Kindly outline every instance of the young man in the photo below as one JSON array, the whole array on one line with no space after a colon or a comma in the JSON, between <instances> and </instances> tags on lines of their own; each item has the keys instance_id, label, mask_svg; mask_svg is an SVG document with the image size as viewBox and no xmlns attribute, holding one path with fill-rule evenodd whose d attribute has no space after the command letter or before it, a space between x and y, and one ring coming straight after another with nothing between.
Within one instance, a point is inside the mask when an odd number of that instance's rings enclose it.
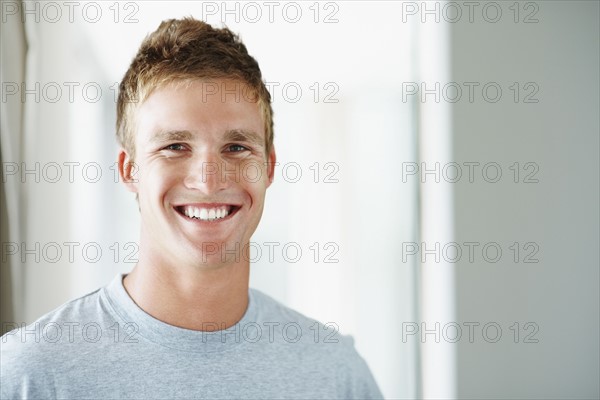
<instances>
[{"instance_id":1,"label":"young man","mask_svg":"<svg viewBox=\"0 0 600 400\"><path fill-rule=\"evenodd\" d=\"M245 251L261 217L266 190L273 181L275 157L271 103L258 65L235 35L226 29L215 29L203 22L191 19L165 21L144 42L122 81L117 108L117 136L122 147L118 158L121 177L129 190L137 194L141 216L140 260L131 273L118 277L106 287L63 305L26 328L12 331L2 337L1 398L251 398L378 398L382 397L365 362L354 349L351 338L283 306L267 296L249 288L249 259Z\"/></svg>"}]
</instances>

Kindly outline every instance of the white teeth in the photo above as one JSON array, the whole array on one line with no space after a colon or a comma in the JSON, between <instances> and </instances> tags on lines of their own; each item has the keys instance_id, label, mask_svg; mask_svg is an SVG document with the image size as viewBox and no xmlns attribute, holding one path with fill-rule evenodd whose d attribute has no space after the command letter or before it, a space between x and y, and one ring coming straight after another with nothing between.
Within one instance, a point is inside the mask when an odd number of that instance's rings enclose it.
<instances>
[{"instance_id":1,"label":"white teeth","mask_svg":"<svg viewBox=\"0 0 600 400\"><path fill-rule=\"evenodd\" d=\"M183 209L184 214L188 217L198 219L205 221L212 221L218 219L224 218L229 215L229 206L224 206L217 208L209 208L211 209L203 208L199 208L191 206L185 206Z\"/></svg>"},{"instance_id":2,"label":"white teeth","mask_svg":"<svg viewBox=\"0 0 600 400\"><path fill-rule=\"evenodd\" d=\"M209 214L207 209L203 208L199 210L199 215L195 218L198 218L202 220L207 220Z\"/></svg>"}]
</instances>

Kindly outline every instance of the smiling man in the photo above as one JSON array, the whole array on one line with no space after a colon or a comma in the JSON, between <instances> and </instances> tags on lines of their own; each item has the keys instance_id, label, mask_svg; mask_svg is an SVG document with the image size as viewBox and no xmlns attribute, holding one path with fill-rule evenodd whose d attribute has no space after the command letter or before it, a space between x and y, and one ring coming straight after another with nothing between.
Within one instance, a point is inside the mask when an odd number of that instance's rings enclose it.
<instances>
[{"instance_id":1,"label":"smiling man","mask_svg":"<svg viewBox=\"0 0 600 400\"><path fill-rule=\"evenodd\" d=\"M198 330L206 330L207 326L229 327L241 319L248 305L249 260L241 252L247 246L261 218L266 190L272 181L275 152L267 136L270 127L266 127L255 95L249 95L252 89L244 82L206 77L190 78L168 83L164 87L155 89L135 112L133 123L136 128L135 149L121 151L119 158L123 179L129 189L138 194L142 222L140 244L139 263L124 280L125 288L137 304L152 316L171 325ZM250 177L248 165L258 172Z\"/></svg>"},{"instance_id":2,"label":"smiling man","mask_svg":"<svg viewBox=\"0 0 600 400\"><path fill-rule=\"evenodd\" d=\"M117 109L117 136L122 148L118 157L120 174L126 187L137 195L141 217L139 262L129 274L117 276L108 286L70 302L25 327L11 331L2 337L1 398L236 398L285 398L318 399L382 397L364 360L356 352L351 338L339 334L334 324L323 325L288 308L256 290L249 289L249 260L244 252L260 220L267 188L273 181L275 156L270 96L262 80L259 66L236 36L227 29L216 29L200 21L189 19L164 21L144 42L121 83Z\"/></svg>"}]
</instances>

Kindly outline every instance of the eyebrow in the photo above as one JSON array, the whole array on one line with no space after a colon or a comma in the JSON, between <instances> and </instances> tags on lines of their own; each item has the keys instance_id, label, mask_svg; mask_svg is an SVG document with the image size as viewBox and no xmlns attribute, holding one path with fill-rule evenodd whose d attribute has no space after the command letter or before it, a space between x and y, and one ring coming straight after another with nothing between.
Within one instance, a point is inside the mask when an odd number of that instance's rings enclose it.
<instances>
[{"instance_id":1,"label":"eyebrow","mask_svg":"<svg viewBox=\"0 0 600 400\"><path fill-rule=\"evenodd\" d=\"M226 131L224 136L224 140L230 142L230 141L237 142L248 142L258 146L264 147L265 144L263 138L258 134L256 132L242 129L233 129ZM194 136L189 130L174 130L164 131L162 130L155 132L151 138L151 142L161 143L175 141L191 141Z\"/></svg>"},{"instance_id":2,"label":"eyebrow","mask_svg":"<svg viewBox=\"0 0 600 400\"><path fill-rule=\"evenodd\" d=\"M264 141L262 137L254 131L250 131L241 129L234 129L226 132L225 137L225 141L230 141L249 142L259 146L264 146Z\"/></svg>"},{"instance_id":3,"label":"eyebrow","mask_svg":"<svg viewBox=\"0 0 600 400\"><path fill-rule=\"evenodd\" d=\"M190 131L184 130L162 131L162 130L153 134L151 138L151 142L160 142L158 143L173 141L188 141L192 139L194 135Z\"/></svg>"}]
</instances>

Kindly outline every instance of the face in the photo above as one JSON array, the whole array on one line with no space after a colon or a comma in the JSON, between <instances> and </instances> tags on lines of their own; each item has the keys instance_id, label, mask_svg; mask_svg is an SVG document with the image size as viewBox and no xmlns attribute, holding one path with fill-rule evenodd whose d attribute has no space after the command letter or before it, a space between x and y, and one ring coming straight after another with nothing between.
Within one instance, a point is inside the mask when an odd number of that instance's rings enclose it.
<instances>
[{"instance_id":1,"label":"face","mask_svg":"<svg viewBox=\"0 0 600 400\"><path fill-rule=\"evenodd\" d=\"M275 153L266 154L264 125L259 108L242 84L234 81L217 80L208 82L196 81L189 84L170 85L155 91L138 109L136 116L135 158L133 171L128 169L128 153L122 150L119 161L126 181L130 172L136 172L132 177L135 181L126 183L129 189L138 194L142 222L141 233L141 255L147 250L169 262L217 266L231 263L247 255L247 245L258 224L262 214L266 190L272 181ZM237 253L246 246L246 253Z\"/></svg>"}]
</instances>

